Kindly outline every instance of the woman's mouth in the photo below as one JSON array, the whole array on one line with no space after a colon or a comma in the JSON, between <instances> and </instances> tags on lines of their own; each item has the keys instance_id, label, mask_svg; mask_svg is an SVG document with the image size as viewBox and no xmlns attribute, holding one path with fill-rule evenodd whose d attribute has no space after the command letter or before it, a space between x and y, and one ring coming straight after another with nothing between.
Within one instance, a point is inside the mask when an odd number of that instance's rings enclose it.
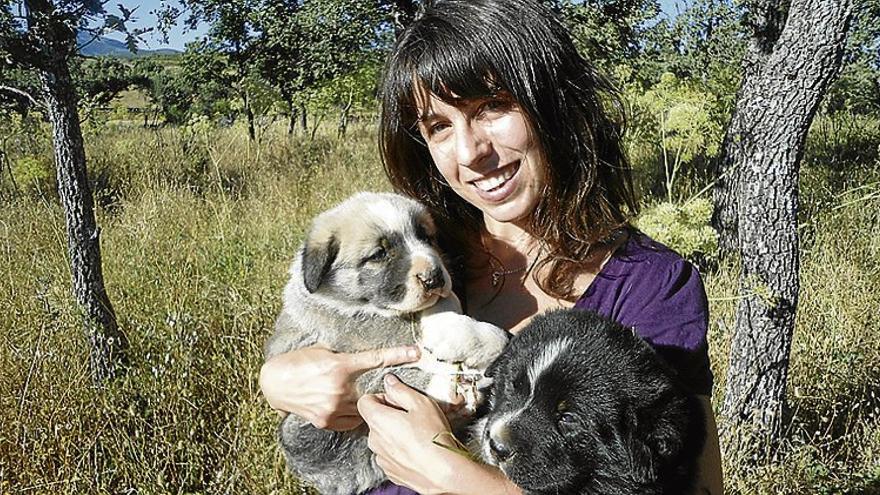
<instances>
[{"instance_id":1,"label":"woman's mouth","mask_svg":"<svg viewBox=\"0 0 880 495\"><path fill-rule=\"evenodd\" d=\"M516 181L514 180L521 164L518 161L493 171L482 178L471 182L475 188L477 193L483 200L491 202L500 202L513 192Z\"/></svg>"}]
</instances>

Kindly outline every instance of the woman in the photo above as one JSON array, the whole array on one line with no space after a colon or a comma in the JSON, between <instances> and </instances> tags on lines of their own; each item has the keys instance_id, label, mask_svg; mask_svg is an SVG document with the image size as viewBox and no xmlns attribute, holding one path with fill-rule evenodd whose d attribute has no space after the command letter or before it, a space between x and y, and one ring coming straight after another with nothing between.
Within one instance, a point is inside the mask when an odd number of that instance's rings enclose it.
<instances>
[{"instance_id":1,"label":"woman","mask_svg":"<svg viewBox=\"0 0 880 495\"><path fill-rule=\"evenodd\" d=\"M593 309L633 328L659 351L701 398L709 417L707 446L703 454L701 486L714 494L721 494L720 460L709 398L712 382L706 345L707 305L700 276L687 261L632 229L627 222L636 209L628 165L621 151L618 127L606 115L604 106L615 102L611 89L576 51L567 32L548 9L530 0L447 0L437 3L402 34L388 63L384 87L380 144L387 172L396 190L427 203L446 236L444 244L459 283L457 290L469 315L517 333L536 314L561 306ZM317 426L345 431L366 421L370 428L370 446L390 480L423 493L519 493L499 471L435 445L434 439L449 441L448 424L438 404L388 375L385 394L357 398L351 379L363 370L414 360L413 349L396 349L349 355L318 349L302 349L266 362L261 373L261 388L274 409L298 413ZM412 493L403 488L388 484L373 493Z\"/></svg>"}]
</instances>

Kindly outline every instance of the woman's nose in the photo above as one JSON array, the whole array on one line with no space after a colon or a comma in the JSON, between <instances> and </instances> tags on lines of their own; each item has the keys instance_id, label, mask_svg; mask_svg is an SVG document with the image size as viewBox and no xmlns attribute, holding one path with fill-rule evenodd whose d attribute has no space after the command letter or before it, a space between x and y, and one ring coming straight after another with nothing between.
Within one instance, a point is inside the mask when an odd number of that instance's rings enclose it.
<instances>
[{"instance_id":1,"label":"woman's nose","mask_svg":"<svg viewBox=\"0 0 880 495\"><path fill-rule=\"evenodd\" d=\"M456 156L457 164L469 168L479 164L482 160L490 154L492 147L490 138L479 125L469 125L460 127L456 136Z\"/></svg>"}]
</instances>

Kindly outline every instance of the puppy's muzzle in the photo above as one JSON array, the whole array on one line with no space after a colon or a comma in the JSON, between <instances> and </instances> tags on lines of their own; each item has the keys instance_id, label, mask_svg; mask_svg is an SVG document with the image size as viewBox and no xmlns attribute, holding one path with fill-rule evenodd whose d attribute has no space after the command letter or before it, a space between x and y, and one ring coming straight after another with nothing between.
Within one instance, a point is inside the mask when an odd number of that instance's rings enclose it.
<instances>
[{"instance_id":1,"label":"puppy's muzzle","mask_svg":"<svg viewBox=\"0 0 880 495\"><path fill-rule=\"evenodd\" d=\"M500 463L508 460L514 455L509 430L505 427L492 427L491 431L487 431L489 450L496 461Z\"/></svg>"}]
</instances>

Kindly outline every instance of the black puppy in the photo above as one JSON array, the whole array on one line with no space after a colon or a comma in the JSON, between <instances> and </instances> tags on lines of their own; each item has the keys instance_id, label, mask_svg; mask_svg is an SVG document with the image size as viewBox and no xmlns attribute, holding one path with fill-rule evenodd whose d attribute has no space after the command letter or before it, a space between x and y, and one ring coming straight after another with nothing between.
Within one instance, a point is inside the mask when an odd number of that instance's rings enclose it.
<instances>
[{"instance_id":1,"label":"black puppy","mask_svg":"<svg viewBox=\"0 0 880 495\"><path fill-rule=\"evenodd\" d=\"M679 384L673 372L657 355L650 346L630 330L591 312L576 310L557 310L537 317L513 339L487 372L494 380L481 419L474 427L474 439L484 460L501 468L507 476L528 494L689 494L697 477L697 460L705 441L705 420L700 403Z\"/></svg>"}]
</instances>

